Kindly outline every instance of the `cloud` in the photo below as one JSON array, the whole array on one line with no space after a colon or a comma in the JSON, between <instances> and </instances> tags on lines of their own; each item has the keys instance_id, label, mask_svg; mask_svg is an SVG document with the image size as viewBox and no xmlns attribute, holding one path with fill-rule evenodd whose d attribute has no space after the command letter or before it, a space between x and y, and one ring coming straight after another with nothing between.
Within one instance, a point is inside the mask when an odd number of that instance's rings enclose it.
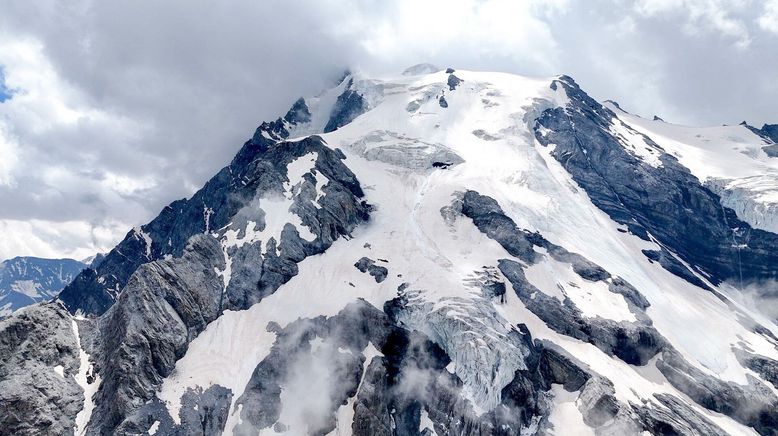
<instances>
[{"instance_id":1,"label":"cloud","mask_svg":"<svg viewBox=\"0 0 778 436\"><path fill-rule=\"evenodd\" d=\"M0 253L6 254L6 258L17 256L33 256L51 258L67 257L81 260L109 247L115 242L116 235L127 231L121 223L104 223L100 225L94 225L84 221L72 221L54 222L35 220L22 221L18 220L0 220L0 232L3 236L0 240Z\"/></svg>"},{"instance_id":2,"label":"cloud","mask_svg":"<svg viewBox=\"0 0 778 436\"><path fill-rule=\"evenodd\" d=\"M778 34L778 0L766 0L764 5L764 9L763 14L758 19L758 24L760 28L771 33Z\"/></svg>"},{"instance_id":3,"label":"cloud","mask_svg":"<svg viewBox=\"0 0 778 436\"><path fill-rule=\"evenodd\" d=\"M635 10L640 14L651 17L663 14L679 14L684 22L683 29L691 35L702 36L710 36L711 31L732 39L737 47L746 48L750 45L751 39L746 20L742 18L743 12L752 5L750 1L746 0L638 0L635 5Z\"/></svg>"},{"instance_id":4,"label":"cloud","mask_svg":"<svg viewBox=\"0 0 778 436\"><path fill-rule=\"evenodd\" d=\"M745 283L747 284L731 282L725 283L724 289L728 291L728 296L753 312L762 314L769 320L773 320L778 319L778 298L777 294L778 286L778 281L774 280L765 280L767 281Z\"/></svg>"},{"instance_id":5,"label":"cloud","mask_svg":"<svg viewBox=\"0 0 778 436\"><path fill-rule=\"evenodd\" d=\"M395 73L414 63L425 62L465 69L485 69L543 76L570 74L596 99L612 98L639 115L659 114L669 121L693 124L734 123L746 119L755 124L775 120L778 88L773 75L778 66L775 0L756 8L752 0L595 0L583 2L564 0L459 0L399 1L355 0L276 2L238 0L231 3L177 0L162 3L150 1L76 0L70 2L7 0L0 15L0 65L3 71L2 88L13 92L0 106L0 221L36 221L54 228L74 221L113 232L108 248L133 226L149 221L168 202L190 195L231 158L260 122L278 117L300 95L311 95L330 85L346 67L374 74ZM82 240L70 239L78 248L98 248L85 230ZM15 255L14 249L6 248L0 258ZM38 252L66 253L41 247Z\"/></svg>"}]
</instances>

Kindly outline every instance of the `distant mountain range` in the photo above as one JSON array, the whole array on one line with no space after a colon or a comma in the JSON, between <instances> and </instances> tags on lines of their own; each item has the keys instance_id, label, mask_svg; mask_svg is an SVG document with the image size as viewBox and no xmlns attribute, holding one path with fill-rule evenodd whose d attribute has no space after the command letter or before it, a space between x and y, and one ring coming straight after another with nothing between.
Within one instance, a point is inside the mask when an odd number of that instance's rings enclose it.
<instances>
[{"instance_id":1,"label":"distant mountain range","mask_svg":"<svg viewBox=\"0 0 778 436\"><path fill-rule=\"evenodd\" d=\"M80 261L72 259L49 259L33 257L17 257L0 262L0 318L7 316L16 310L34 303L55 298L64 287L88 265Z\"/></svg>"}]
</instances>

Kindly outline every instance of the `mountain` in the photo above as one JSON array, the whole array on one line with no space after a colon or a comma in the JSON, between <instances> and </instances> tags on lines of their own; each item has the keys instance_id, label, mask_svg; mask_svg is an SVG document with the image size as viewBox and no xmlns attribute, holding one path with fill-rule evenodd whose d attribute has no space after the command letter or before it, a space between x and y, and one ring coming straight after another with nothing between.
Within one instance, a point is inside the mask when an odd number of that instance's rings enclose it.
<instances>
[{"instance_id":1,"label":"mountain","mask_svg":"<svg viewBox=\"0 0 778 436\"><path fill-rule=\"evenodd\" d=\"M0 263L0 318L7 316L19 308L38 302L53 298L88 265L72 259L47 259L32 257L17 257Z\"/></svg>"},{"instance_id":2,"label":"mountain","mask_svg":"<svg viewBox=\"0 0 778 436\"><path fill-rule=\"evenodd\" d=\"M452 70L421 64L393 77L371 78L348 74L335 88L296 101L283 117L261 124L228 165L191 197L173 202L148 224L133 229L102 261L82 271L55 301L27 307L0 323L0 429L9 434L148 434L485 435L778 434L778 325L773 303L778 296L778 237L775 214L778 160L768 152L774 140L743 125L695 129L631 115L614 103L594 101L571 77L529 78L509 74Z\"/></svg>"}]
</instances>

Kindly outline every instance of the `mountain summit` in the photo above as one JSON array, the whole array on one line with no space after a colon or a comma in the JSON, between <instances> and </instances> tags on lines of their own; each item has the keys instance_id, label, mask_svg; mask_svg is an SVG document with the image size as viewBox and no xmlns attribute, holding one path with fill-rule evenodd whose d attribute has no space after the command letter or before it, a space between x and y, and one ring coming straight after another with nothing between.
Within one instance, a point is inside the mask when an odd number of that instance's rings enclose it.
<instances>
[{"instance_id":1,"label":"mountain summit","mask_svg":"<svg viewBox=\"0 0 778 436\"><path fill-rule=\"evenodd\" d=\"M286 115L262 124L228 164L191 198L173 202L148 224L133 229L102 261L78 275L55 301L23 309L0 324L0 426L13 434L461 435L592 434L776 434L778 430L778 324L767 303L778 297L778 159L769 154L774 141L744 126L690 128L631 115L612 103L597 103L569 77L531 78L499 73L465 71L421 65L395 77L369 78L351 74L319 96L298 99Z\"/></svg>"}]
</instances>

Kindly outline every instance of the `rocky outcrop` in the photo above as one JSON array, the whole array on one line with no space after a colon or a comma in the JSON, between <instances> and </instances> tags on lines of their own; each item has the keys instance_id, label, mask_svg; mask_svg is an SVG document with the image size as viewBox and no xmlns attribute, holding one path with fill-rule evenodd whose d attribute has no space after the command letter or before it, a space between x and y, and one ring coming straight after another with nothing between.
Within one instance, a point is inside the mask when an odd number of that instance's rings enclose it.
<instances>
[{"instance_id":1,"label":"rocky outcrop","mask_svg":"<svg viewBox=\"0 0 778 436\"><path fill-rule=\"evenodd\" d=\"M189 342L206 328L207 324L221 315L222 281L215 271L225 268L220 245L210 234L193 237L191 244L180 258L156 261L142 266L131 278L116 304L101 318L98 326L102 339L98 359L98 371L104 381L97 395L97 406L88 428L91 434L102 434L113 431L119 424L147 401L152 399L158 385L173 369L177 360L185 353Z\"/></svg>"},{"instance_id":2,"label":"rocky outcrop","mask_svg":"<svg viewBox=\"0 0 778 436\"><path fill-rule=\"evenodd\" d=\"M657 394L653 397L659 402L643 407L634 405L633 407L643 426L652 434L708 435L723 434L723 430L712 422L699 414L674 396L666 394Z\"/></svg>"},{"instance_id":3,"label":"rocky outcrop","mask_svg":"<svg viewBox=\"0 0 778 436\"><path fill-rule=\"evenodd\" d=\"M169 255L180 256L192 235L209 232L223 227L229 223L232 216L253 198L256 191L266 189L270 185L282 184L282 176L271 170L273 165L261 159L255 160L275 141L260 135L253 139L247 142L229 166L225 167L188 200L178 200L165 207L155 219L145 225L130 231L121 243L109 252L98 266L84 270L61 293L59 297L71 313L81 313L94 316L102 314L113 304L131 276L141 265Z\"/></svg>"},{"instance_id":4,"label":"rocky outcrop","mask_svg":"<svg viewBox=\"0 0 778 436\"><path fill-rule=\"evenodd\" d=\"M778 361L738 348L733 348L736 357L741 364L757 373L765 380L771 383L774 387L778 388Z\"/></svg>"},{"instance_id":5,"label":"rocky outcrop","mask_svg":"<svg viewBox=\"0 0 778 436\"><path fill-rule=\"evenodd\" d=\"M81 410L83 402L83 391L74 377L80 370L79 347L73 328L73 322L65 309L57 303L44 303L22 309L4 321L0 321L0 435L73 434L77 413Z\"/></svg>"},{"instance_id":6,"label":"rocky outcrop","mask_svg":"<svg viewBox=\"0 0 778 436\"><path fill-rule=\"evenodd\" d=\"M374 277L375 281L378 283L380 283L387 278L388 272L388 268L378 265L376 265L375 261L366 257L361 257L354 265L360 272L367 273Z\"/></svg>"},{"instance_id":7,"label":"rocky outcrop","mask_svg":"<svg viewBox=\"0 0 778 436\"><path fill-rule=\"evenodd\" d=\"M742 279L747 282L777 279L778 272L774 267L778 262L778 235L753 228L738 218L733 210L723 207L718 196L707 188L673 157L665 153L660 156L661 165L653 166L628 152L609 131L615 114L591 98L569 77L563 76L551 84L554 89L563 88L570 100L566 107L557 107L545 110L537 119L534 126L535 137L541 144L552 148L551 154L570 174L575 182L586 190L593 203L617 222L626 225L632 233L649 241L649 234L661 244L701 271L716 284L729 279ZM661 150L649 137L644 140Z\"/></svg>"},{"instance_id":8,"label":"rocky outcrop","mask_svg":"<svg viewBox=\"0 0 778 436\"><path fill-rule=\"evenodd\" d=\"M361 94L352 88L354 80L350 78L348 84L342 94L338 96L328 121L324 128L323 133L331 132L349 123L367 110L367 103Z\"/></svg>"},{"instance_id":9,"label":"rocky outcrop","mask_svg":"<svg viewBox=\"0 0 778 436\"><path fill-rule=\"evenodd\" d=\"M339 151L328 148L318 136L303 140L289 143L283 143L270 147L263 156L265 163L277 162L273 168L265 168L262 174L266 177L272 172L276 172L278 182L256 193L254 199L236 213L231 222L216 233L223 241L226 254L230 261L231 276L226 284L225 309L246 309L271 293L298 273L297 263L310 256L322 253L337 239L350 234L356 226L368 220L371 208L362 198L364 194L356 177L342 161L343 156ZM279 213L279 211L265 212L262 199L274 196L278 197L291 196L291 201L287 210L298 217L302 225L313 235L313 239L303 239L300 234L301 229L287 222L278 235L270 235L259 244L254 240L231 247L225 239L228 233L237 234L238 239L245 239L251 222L256 230L264 230L266 224L265 213ZM301 180L286 181L287 165L304 156L312 156L311 170L303 174ZM312 173L316 173L327 181L319 193L317 186L317 179ZM284 183L291 187L286 189Z\"/></svg>"},{"instance_id":10,"label":"rocky outcrop","mask_svg":"<svg viewBox=\"0 0 778 436\"><path fill-rule=\"evenodd\" d=\"M452 70L448 77L447 81L447 85L448 85L450 91L454 91L463 81L463 80L453 74L453 70Z\"/></svg>"},{"instance_id":11,"label":"rocky outcrop","mask_svg":"<svg viewBox=\"0 0 778 436\"><path fill-rule=\"evenodd\" d=\"M778 143L778 124L764 124L761 130L762 133L773 141L773 142Z\"/></svg>"},{"instance_id":12,"label":"rocky outcrop","mask_svg":"<svg viewBox=\"0 0 778 436\"><path fill-rule=\"evenodd\" d=\"M745 386L732 382L726 382L707 374L688 363L676 350L666 347L662 354L662 358L657 360L657 367L672 385L690 397L696 402L706 408L729 416L737 421L754 428L758 432L763 435L775 434L778 427L778 399L769 387L751 375L746 376L748 382Z\"/></svg>"},{"instance_id":13,"label":"rocky outcrop","mask_svg":"<svg viewBox=\"0 0 778 436\"><path fill-rule=\"evenodd\" d=\"M223 434L233 396L230 390L219 385L212 385L206 389L199 388L187 390L181 398L181 407L177 423L169 415L166 407L155 397L141 407L138 411L126 419L115 429L114 434L128 435L149 434L185 436L217 436Z\"/></svg>"},{"instance_id":14,"label":"rocky outcrop","mask_svg":"<svg viewBox=\"0 0 778 436\"><path fill-rule=\"evenodd\" d=\"M275 426L281 426L297 433L324 435L336 428L336 410L355 395L367 362L363 352L370 345L382 349L396 328L392 327L383 313L364 302L357 302L347 307L337 315L329 318L322 317L297 321L284 328L276 325L268 326L278 337L268 356L256 368L243 394L238 400L242 423L235 429L237 434L254 434L260 429ZM297 388L307 389L307 385L317 385L316 396L305 399L296 397ZM305 416L297 413L298 404L284 404L282 394L284 390L292 392L290 400L296 403L304 402ZM282 414L295 422L281 422Z\"/></svg>"}]
</instances>

